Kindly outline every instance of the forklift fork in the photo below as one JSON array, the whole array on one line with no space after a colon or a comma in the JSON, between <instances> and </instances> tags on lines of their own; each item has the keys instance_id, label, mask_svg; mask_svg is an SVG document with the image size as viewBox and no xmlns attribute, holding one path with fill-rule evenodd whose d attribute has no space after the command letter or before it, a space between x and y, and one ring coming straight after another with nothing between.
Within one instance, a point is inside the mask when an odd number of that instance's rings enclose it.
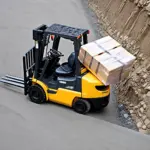
<instances>
[{"instance_id":1,"label":"forklift fork","mask_svg":"<svg viewBox=\"0 0 150 150\"><path fill-rule=\"evenodd\" d=\"M23 57L23 66L24 78L17 77L10 75L6 75L0 79L0 83L1 81L2 83L14 86L21 88L25 89L24 90L24 95L27 95L28 94L28 90L31 84L31 79L33 76L33 70L35 69L33 69L35 65L35 49L34 47L28 51Z\"/></svg>"},{"instance_id":2,"label":"forklift fork","mask_svg":"<svg viewBox=\"0 0 150 150\"><path fill-rule=\"evenodd\" d=\"M9 75L7 75L3 77L0 79L0 82L11 85L22 88L24 88L24 80L21 78L16 77Z\"/></svg>"}]
</instances>

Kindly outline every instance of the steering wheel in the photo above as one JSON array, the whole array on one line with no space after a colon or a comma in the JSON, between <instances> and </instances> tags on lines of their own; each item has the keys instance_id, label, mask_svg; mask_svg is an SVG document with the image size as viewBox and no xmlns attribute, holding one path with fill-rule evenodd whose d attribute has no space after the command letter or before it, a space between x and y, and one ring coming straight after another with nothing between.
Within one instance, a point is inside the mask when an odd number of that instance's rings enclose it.
<instances>
[{"instance_id":1,"label":"steering wheel","mask_svg":"<svg viewBox=\"0 0 150 150\"><path fill-rule=\"evenodd\" d=\"M54 57L58 57L65 56L59 51L54 49L50 49L49 53L48 51L49 58L50 56Z\"/></svg>"}]
</instances>

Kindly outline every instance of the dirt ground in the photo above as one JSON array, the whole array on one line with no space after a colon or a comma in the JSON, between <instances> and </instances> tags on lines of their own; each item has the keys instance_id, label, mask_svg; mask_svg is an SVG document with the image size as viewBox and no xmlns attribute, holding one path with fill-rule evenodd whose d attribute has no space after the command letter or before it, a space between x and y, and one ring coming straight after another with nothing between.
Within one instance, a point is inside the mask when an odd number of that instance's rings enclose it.
<instances>
[{"instance_id":1,"label":"dirt ground","mask_svg":"<svg viewBox=\"0 0 150 150\"><path fill-rule=\"evenodd\" d=\"M136 60L131 69L129 77L122 81L116 85L118 103L124 104L132 116L136 123L139 131L146 133L150 133L150 65L149 61L150 51L149 49L150 45L149 39L150 35L150 20L149 16L150 12L150 1L146 0L104 0L106 1L100 0L89 0L89 7L94 11L97 16L99 23L105 31L105 35L110 35L121 43L123 47L124 47L135 56L136 56Z\"/></svg>"}]
</instances>

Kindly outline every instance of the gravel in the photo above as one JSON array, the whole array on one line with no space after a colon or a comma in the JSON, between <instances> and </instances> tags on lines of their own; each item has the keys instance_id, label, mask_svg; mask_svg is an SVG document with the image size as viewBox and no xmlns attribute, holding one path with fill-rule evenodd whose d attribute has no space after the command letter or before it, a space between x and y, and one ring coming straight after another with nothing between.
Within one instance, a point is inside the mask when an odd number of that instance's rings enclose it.
<instances>
[{"instance_id":1,"label":"gravel","mask_svg":"<svg viewBox=\"0 0 150 150\"><path fill-rule=\"evenodd\" d=\"M119 119L121 124L120 125L127 128L138 131L138 129L132 118L130 114L127 110L123 104L119 104L118 107L118 119ZM121 110L120 108L121 106Z\"/></svg>"}]
</instances>

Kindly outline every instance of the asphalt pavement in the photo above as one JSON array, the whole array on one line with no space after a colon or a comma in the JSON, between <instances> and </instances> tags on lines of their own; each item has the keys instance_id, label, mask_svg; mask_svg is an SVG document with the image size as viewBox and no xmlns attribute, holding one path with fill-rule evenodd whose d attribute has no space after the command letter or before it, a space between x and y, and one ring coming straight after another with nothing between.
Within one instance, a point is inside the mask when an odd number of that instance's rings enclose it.
<instances>
[{"instance_id":1,"label":"asphalt pavement","mask_svg":"<svg viewBox=\"0 0 150 150\"><path fill-rule=\"evenodd\" d=\"M112 94L111 103L105 111L94 114L85 115L81 115L68 108L59 105L53 104L38 105L31 102L23 95L23 91L21 89L13 88L7 86L1 85L0 90L0 150L13 150L11 149L20 150L50 150L48 149L57 150L96 150L100 149L105 150L150 150L150 137L132 130L120 126L117 117L116 106L113 93ZM95 28L90 19L91 15L87 14L86 8L80 0L25 0L0 0L0 56L0 75L10 74L23 77L22 61L22 57L26 51L32 47L34 43L32 39L32 30L41 24L45 24L49 25L55 23L59 23L77 27L87 28L90 29L91 33L89 37L89 41L95 40L97 36L95 32ZM72 43L64 40L60 44L60 51L63 51L66 56L62 61L64 61L73 49Z\"/></svg>"}]
</instances>

